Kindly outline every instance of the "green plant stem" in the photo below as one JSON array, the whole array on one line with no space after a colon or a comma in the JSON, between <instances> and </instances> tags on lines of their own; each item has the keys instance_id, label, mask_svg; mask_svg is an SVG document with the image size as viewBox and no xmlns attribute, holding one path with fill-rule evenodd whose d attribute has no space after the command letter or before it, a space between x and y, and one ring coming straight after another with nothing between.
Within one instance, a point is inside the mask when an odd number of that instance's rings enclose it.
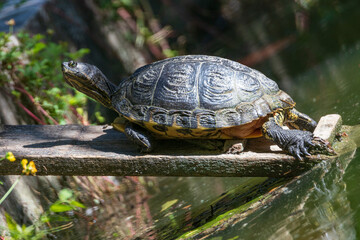
<instances>
[{"instance_id":1,"label":"green plant stem","mask_svg":"<svg viewBox=\"0 0 360 240\"><path fill-rule=\"evenodd\" d=\"M21 177L21 174L12 185L10 188L0 200L0 206L2 203L8 196L12 191L19 181Z\"/></svg>"}]
</instances>

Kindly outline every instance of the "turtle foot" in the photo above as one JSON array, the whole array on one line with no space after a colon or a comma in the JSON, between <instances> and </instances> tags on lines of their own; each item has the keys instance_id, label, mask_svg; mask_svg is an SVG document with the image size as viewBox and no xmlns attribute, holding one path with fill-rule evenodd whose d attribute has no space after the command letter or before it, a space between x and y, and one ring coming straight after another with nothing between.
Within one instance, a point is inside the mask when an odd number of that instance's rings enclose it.
<instances>
[{"instance_id":1,"label":"turtle foot","mask_svg":"<svg viewBox=\"0 0 360 240\"><path fill-rule=\"evenodd\" d=\"M289 130L289 136L288 141L286 141L284 145L280 146L283 149L288 152L298 160L303 160L303 157L311 156L312 155L317 154L334 155L338 155L331 146L329 142L323 139L318 137L314 137L312 133L307 131L293 130Z\"/></svg>"},{"instance_id":2,"label":"turtle foot","mask_svg":"<svg viewBox=\"0 0 360 240\"><path fill-rule=\"evenodd\" d=\"M138 146L140 152L143 153L148 153L152 151L154 147L154 142L152 137L150 133L145 129L135 124L129 123L127 123L125 129L124 128L124 133L127 137L130 140Z\"/></svg>"},{"instance_id":3,"label":"turtle foot","mask_svg":"<svg viewBox=\"0 0 360 240\"><path fill-rule=\"evenodd\" d=\"M303 158L304 157L312 155L309 152L310 150L314 145L313 141L312 143L313 138L313 134L311 132L298 130L286 130L285 135L285 141L281 141L278 145L284 150L288 152L298 160L302 160Z\"/></svg>"}]
</instances>

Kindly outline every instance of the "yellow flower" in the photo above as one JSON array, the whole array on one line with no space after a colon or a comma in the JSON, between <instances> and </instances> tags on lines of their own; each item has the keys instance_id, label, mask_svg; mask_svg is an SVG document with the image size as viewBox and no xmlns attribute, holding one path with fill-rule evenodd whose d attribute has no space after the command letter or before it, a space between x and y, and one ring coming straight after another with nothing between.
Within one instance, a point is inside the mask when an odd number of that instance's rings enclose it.
<instances>
[{"instance_id":1,"label":"yellow flower","mask_svg":"<svg viewBox=\"0 0 360 240\"><path fill-rule=\"evenodd\" d=\"M28 165L28 168L30 172L33 176L35 176L37 171L35 164L33 161L30 161Z\"/></svg>"},{"instance_id":2,"label":"yellow flower","mask_svg":"<svg viewBox=\"0 0 360 240\"><path fill-rule=\"evenodd\" d=\"M10 26L14 26L15 24L15 20L13 19L11 19L7 21L6 20L5 24Z\"/></svg>"},{"instance_id":3,"label":"yellow flower","mask_svg":"<svg viewBox=\"0 0 360 240\"><path fill-rule=\"evenodd\" d=\"M25 175L29 175L30 174L35 176L37 171L35 164L33 161L30 161L29 164L27 159L23 159L21 162L21 164L23 168L22 173L27 174Z\"/></svg>"},{"instance_id":4,"label":"yellow flower","mask_svg":"<svg viewBox=\"0 0 360 240\"><path fill-rule=\"evenodd\" d=\"M13 162L16 160L16 159L12 152L7 152L5 158L10 161Z\"/></svg>"},{"instance_id":5,"label":"yellow flower","mask_svg":"<svg viewBox=\"0 0 360 240\"><path fill-rule=\"evenodd\" d=\"M25 169L26 169L28 161L27 159L22 159L21 164L22 165L24 170L23 169L23 173Z\"/></svg>"}]
</instances>

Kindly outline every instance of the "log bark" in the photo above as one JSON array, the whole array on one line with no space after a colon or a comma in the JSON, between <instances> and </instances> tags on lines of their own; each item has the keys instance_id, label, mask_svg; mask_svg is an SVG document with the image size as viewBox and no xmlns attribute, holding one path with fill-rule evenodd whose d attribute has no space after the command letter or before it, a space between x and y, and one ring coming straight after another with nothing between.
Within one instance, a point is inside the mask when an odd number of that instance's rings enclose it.
<instances>
[{"instance_id":1,"label":"log bark","mask_svg":"<svg viewBox=\"0 0 360 240\"><path fill-rule=\"evenodd\" d=\"M37 175L88 175L143 176L227 176L250 177L277 177L298 175L309 169L321 160L331 159L331 156L318 155L309 157L306 161L299 161L281 151L269 141L263 138L248 140L245 151L239 154L222 154L218 151L202 150L192 144L179 140L159 140L158 146L155 152L150 154L140 154L134 145L121 133L115 130L110 126L88 126L72 125L54 126L26 125L18 126L5 125L3 130L0 134L0 157L11 150L18 160L24 158L35 161L38 171ZM22 170L19 163L6 161L0 161L0 175L20 175ZM320 124L317 128L325 128L321 131L333 132L338 128L341 118L337 117L330 121L326 120L326 128ZM330 115L323 117L329 119ZM330 137L335 135L327 133Z\"/></svg>"}]
</instances>

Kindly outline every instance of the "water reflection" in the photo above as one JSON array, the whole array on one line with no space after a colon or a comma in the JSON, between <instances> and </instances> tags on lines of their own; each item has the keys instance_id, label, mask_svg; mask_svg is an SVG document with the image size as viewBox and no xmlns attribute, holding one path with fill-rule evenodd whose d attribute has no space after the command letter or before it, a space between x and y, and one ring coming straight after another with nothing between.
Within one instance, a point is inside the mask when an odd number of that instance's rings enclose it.
<instances>
[{"instance_id":1,"label":"water reflection","mask_svg":"<svg viewBox=\"0 0 360 240\"><path fill-rule=\"evenodd\" d=\"M252 239L347 239L356 239L356 222L354 218L354 209L348 196L344 174L345 168L352 156L348 156L339 159L335 164L322 163L317 169L291 184L287 188L284 194L279 198L266 205L256 213L244 220L228 228L213 235L208 239L222 237L218 239Z\"/></svg>"}]
</instances>

